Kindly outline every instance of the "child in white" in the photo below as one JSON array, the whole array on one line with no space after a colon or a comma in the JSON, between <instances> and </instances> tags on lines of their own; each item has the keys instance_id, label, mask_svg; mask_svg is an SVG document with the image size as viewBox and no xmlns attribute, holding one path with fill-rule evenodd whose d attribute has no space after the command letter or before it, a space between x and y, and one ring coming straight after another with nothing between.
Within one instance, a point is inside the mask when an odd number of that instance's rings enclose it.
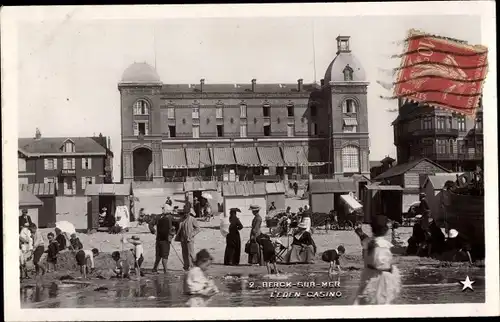
<instances>
[{"instance_id":1,"label":"child in white","mask_svg":"<svg viewBox=\"0 0 500 322\"><path fill-rule=\"evenodd\" d=\"M195 266L189 270L185 277L184 284L184 290L186 294L195 295L187 302L188 306L204 306L206 302L204 298L209 297L218 293L218 289L212 280L207 277L205 273L212 261L212 257L207 250L204 249L196 254Z\"/></svg>"},{"instance_id":2,"label":"child in white","mask_svg":"<svg viewBox=\"0 0 500 322\"><path fill-rule=\"evenodd\" d=\"M139 236L134 235L129 239L125 239L125 236L123 239L123 243L127 242L133 245L133 247L131 250L134 256L135 262L135 266L134 264L136 275L139 279L143 274L141 270L141 266L144 260L144 249L141 241Z\"/></svg>"}]
</instances>

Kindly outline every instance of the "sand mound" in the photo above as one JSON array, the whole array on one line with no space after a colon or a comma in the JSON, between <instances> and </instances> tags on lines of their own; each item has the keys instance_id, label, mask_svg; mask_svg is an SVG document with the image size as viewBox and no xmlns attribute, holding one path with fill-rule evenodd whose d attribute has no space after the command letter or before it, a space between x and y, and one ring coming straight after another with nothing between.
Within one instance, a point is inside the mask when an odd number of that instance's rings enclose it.
<instances>
[{"instance_id":1,"label":"sand mound","mask_svg":"<svg viewBox=\"0 0 500 322\"><path fill-rule=\"evenodd\" d=\"M112 274L110 272L115 268L115 263L111 256L111 253L101 253L94 258L95 268L95 274L105 277ZM77 265L76 258L75 259L76 253L69 251L58 253L57 258L57 270L61 271L67 270L72 271L80 269ZM120 252L121 258L127 261L132 268L134 264L134 259L133 255L131 251L127 250L127 251Z\"/></svg>"}]
</instances>

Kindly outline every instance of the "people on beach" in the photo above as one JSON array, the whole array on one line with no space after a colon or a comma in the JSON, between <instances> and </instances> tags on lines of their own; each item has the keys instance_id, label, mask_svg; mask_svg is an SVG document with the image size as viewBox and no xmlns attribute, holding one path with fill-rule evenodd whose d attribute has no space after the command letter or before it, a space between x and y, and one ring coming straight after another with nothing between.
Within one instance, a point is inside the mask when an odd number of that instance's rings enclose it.
<instances>
[{"instance_id":1,"label":"people on beach","mask_svg":"<svg viewBox=\"0 0 500 322\"><path fill-rule=\"evenodd\" d=\"M408 239L408 244L406 252L407 255L419 255L424 247L425 242L427 237L426 238L426 233L424 229L422 227L421 222L422 216L418 215L415 217L417 221L413 226L412 236Z\"/></svg>"},{"instance_id":2,"label":"people on beach","mask_svg":"<svg viewBox=\"0 0 500 322\"><path fill-rule=\"evenodd\" d=\"M135 235L132 236L132 237L126 240L129 243L133 245L133 247L131 250L134 257L134 267L136 275L138 278L144 275L143 274L141 270L141 267L144 260L144 250L142 242L139 236Z\"/></svg>"},{"instance_id":3,"label":"people on beach","mask_svg":"<svg viewBox=\"0 0 500 322\"><path fill-rule=\"evenodd\" d=\"M293 190L296 197L298 193L298 184L299 183L295 182L293 184Z\"/></svg>"},{"instance_id":4,"label":"people on beach","mask_svg":"<svg viewBox=\"0 0 500 322\"><path fill-rule=\"evenodd\" d=\"M205 249L203 249L197 253L194 262L194 266L186 273L184 280L184 292L188 295L194 296L187 302L188 306L204 306L206 298L214 295L220 291L212 280L205 274L211 264L213 259L209 252Z\"/></svg>"},{"instance_id":5,"label":"people on beach","mask_svg":"<svg viewBox=\"0 0 500 322\"><path fill-rule=\"evenodd\" d=\"M95 268L94 263L94 257L96 257L99 253L98 249L97 248L93 248L92 250L85 249L81 249L76 252L76 256L75 256L78 267L79 266L81 274L84 279L87 279L87 274ZM90 270L89 272L88 266L88 262L90 262Z\"/></svg>"},{"instance_id":6,"label":"people on beach","mask_svg":"<svg viewBox=\"0 0 500 322\"><path fill-rule=\"evenodd\" d=\"M471 247L469 242L466 237L461 234L455 229L450 229L448 233L448 238L446 241L446 249L452 252L452 261L460 261L467 260L472 265Z\"/></svg>"},{"instance_id":7,"label":"people on beach","mask_svg":"<svg viewBox=\"0 0 500 322\"><path fill-rule=\"evenodd\" d=\"M48 232L47 236L49 243L47 251L47 272L51 272L51 268L53 268L53 272L57 270L56 265L57 267L57 256L59 252L60 249L59 244L56 239L53 232Z\"/></svg>"},{"instance_id":8,"label":"people on beach","mask_svg":"<svg viewBox=\"0 0 500 322\"><path fill-rule=\"evenodd\" d=\"M21 216L19 216L19 230L21 231L23 227L25 227L26 224L28 224L28 228L32 223L32 220L30 216L28 214L28 210L26 209L22 209L21 214Z\"/></svg>"},{"instance_id":9,"label":"people on beach","mask_svg":"<svg viewBox=\"0 0 500 322\"><path fill-rule=\"evenodd\" d=\"M340 257L345 254L345 247L342 245L340 245L335 249L328 250L322 253L322 261L329 263L329 267L328 274L333 276L334 272L335 267L340 274L342 271L340 263Z\"/></svg>"},{"instance_id":10,"label":"people on beach","mask_svg":"<svg viewBox=\"0 0 500 322\"><path fill-rule=\"evenodd\" d=\"M400 226L398 222L394 221L393 220L391 227L391 242L394 246L399 247L403 245L402 241L400 240L400 236L397 230Z\"/></svg>"},{"instance_id":11,"label":"people on beach","mask_svg":"<svg viewBox=\"0 0 500 322\"><path fill-rule=\"evenodd\" d=\"M289 264L303 263L307 263L311 264L314 263L314 259L316 252L316 246L313 240L311 234L307 230L307 225L302 221L298 226L296 232L293 237L293 241L291 245L291 249L289 251L285 256L285 262Z\"/></svg>"},{"instance_id":12,"label":"people on beach","mask_svg":"<svg viewBox=\"0 0 500 322\"><path fill-rule=\"evenodd\" d=\"M181 243L182 254L183 260L183 266L184 270L188 270L192 267L193 263L194 251L194 238L200 231L200 227L197 220L189 213L184 213L183 219L179 226L175 240L176 241Z\"/></svg>"},{"instance_id":13,"label":"people on beach","mask_svg":"<svg viewBox=\"0 0 500 322\"><path fill-rule=\"evenodd\" d=\"M121 259L121 255L119 251L114 251L112 254L112 258L115 262L115 266L114 273L116 274L115 277L120 278L129 278L130 276L130 267L127 261Z\"/></svg>"},{"instance_id":14,"label":"people on beach","mask_svg":"<svg viewBox=\"0 0 500 322\"><path fill-rule=\"evenodd\" d=\"M261 235L261 230L262 218L259 213L261 207L257 205L252 205L248 208L253 212L254 217L252 221L250 235L248 245L249 245L246 250L248 254L248 263L252 265L263 265L264 263L262 257L262 253L259 245L256 240L257 236Z\"/></svg>"},{"instance_id":15,"label":"people on beach","mask_svg":"<svg viewBox=\"0 0 500 322\"><path fill-rule=\"evenodd\" d=\"M67 249L67 241L66 237L59 228L56 227L55 230L55 240L57 241L59 249L58 249L59 251L63 251Z\"/></svg>"},{"instance_id":16,"label":"people on beach","mask_svg":"<svg viewBox=\"0 0 500 322\"><path fill-rule=\"evenodd\" d=\"M275 203L276 202L272 201L270 207L269 206L269 211L273 211L277 209L275 205Z\"/></svg>"},{"instance_id":17,"label":"people on beach","mask_svg":"<svg viewBox=\"0 0 500 322\"><path fill-rule=\"evenodd\" d=\"M239 265L241 253L241 239L239 231L243 228L243 226L240 220L237 216L237 212L242 212L237 208L230 208L229 227L229 232L226 236L226 247L224 257L224 265Z\"/></svg>"},{"instance_id":18,"label":"people on beach","mask_svg":"<svg viewBox=\"0 0 500 322\"><path fill-rule=\"evenodd\" d=\"M307 233L308 232L311 232L311 214L310 207L307 205L305 205L301 217L301 222L303 222L305 224Z\"/></svg>"},{"instance_id":19,"label":"people on beach","mask_svg":"<svg viewBox=\"0 0 500 322\"><path fill-rule=\"evenodd\" d=\"M268 274L275 274L279 273L276 264L276 253L275 246L268 235L262 233L255 239L259 245L261 249L263 261L266 266Z\"/></svg>"},{"instance_id":20,"label":"people on beach","mask_svg":"<svg viewBox=\"0 0 500 322\"><path fill-rule=\"evenodd\" d=\"M160 261L162 262L163 269L165 274L167 273L167 267L171 244L173 238L175 234L175 229L173 225L171 213L166 213L164 209L161 215L156 222L150 222L150 229L152 233L156 232L155 261L153 267L153 273L157 272ZM156 226L156 230L155 232L154 226Z\"/></svg>"},{"instance_id":21,"label":"people on beach","mask_svg":"<svg viewBox=\"0 0 500 322\"><path fill-rule=\"evenodd\" d=\"M434 255L439 255L443 252L445 251L445 241L446 239L444 234L433 219L429 217L429 233L428 250L428 254L429 256Z\"/></svg>"},{"instance_id":22,"label":"people on beach","mask_svg":"<svg viewBox=\"0 0 500 322\"><path fill-rule=\"evenodd\" d=\"M70 249L73 251L78 251L82 249L83 249L83 245L80 240L77 236L76 233L72 233L70 237Z\"/></svg>"},{"instance_id":23,"label":"people on beach","mask_svg":"<svg viewBox=\"0 0 500 322\"><path fill-rule=\"evenodd\" d=\"M401 287L401 277L398 268L392 264L392 255L391 250L392 244L384 238L388 231L388 220L386 216L378 215L371 219L372 235L368 247L365 251L364 262L364 268L361 274L360 284L356 294L355 305L366 305L389 304L393 303L400 291Z\"/></svg>"},{"instance_id":24,"label":"people on beach","mask_svg":"<svg viewBox=\"0 0 500 322\"><path fill-rule=\"evenodd\" d=\"M43 263L43 257L45 253L45 244L42 233L37 228L36 224L32 223L30 226L30 230L32 235L33 243L33 263L35 267L35 273L37 277L41 272L41 276L45 274L46 269Z\"/></svg>"},{"instance_id":25,"label":"people on beach","mask_svg":"<svg viewBox=\"0 0 500 322\"><path fill-rule=\"evenodd\" d=\"M30 224L26 221L23 226L21 230L19 238L20 244L20 273L21 279L25 278L29 278L26 263L32 256L33 246L33 241L29 227Z\"/></svg>"}]
</instances>

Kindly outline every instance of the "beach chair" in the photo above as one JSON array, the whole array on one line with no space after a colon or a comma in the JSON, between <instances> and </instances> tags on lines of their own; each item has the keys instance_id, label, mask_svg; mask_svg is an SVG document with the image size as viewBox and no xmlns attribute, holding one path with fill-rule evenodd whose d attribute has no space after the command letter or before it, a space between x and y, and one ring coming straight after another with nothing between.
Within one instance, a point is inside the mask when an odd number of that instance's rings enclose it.
<instances>
[{"instance_id":1,"label":"beach chair","mask_svg":"<svg viewBox=\"0 0 500 322\"><path fill-rule=\"evenodd\" d=\"M279 239L278 239L273 242L273 243L275 247L276 256L276 260L279 262L283 262L284 261L284 257L288 249L285 245L283 245Z\"/></svg>"}]
</instances>

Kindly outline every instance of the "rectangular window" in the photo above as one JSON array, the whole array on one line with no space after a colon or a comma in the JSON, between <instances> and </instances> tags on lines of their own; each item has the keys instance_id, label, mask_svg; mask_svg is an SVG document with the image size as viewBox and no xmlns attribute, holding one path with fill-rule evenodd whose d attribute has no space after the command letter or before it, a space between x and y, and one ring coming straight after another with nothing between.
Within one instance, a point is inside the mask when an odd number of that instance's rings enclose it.
<instances>
[{"instance_id":1,"label":"rectangular window","mask_svg":"<svg viewBox=\"0 0 500 322\"><path fill-rule=\"evenodd\" d=\"M446 154L447 152L447 141L445 140L437 140L437 154Z\"/></svg>"},{"instance_id":2,"label":"rectangular window","mask_svg":"<svg viewBox=\"0 0 500 322\"><path fill-rule=\"evenodd\" d=\"M315 116L317 115L317 107L314 105L310 107L310 115L314 117Z\"/></svg>"},{"instance_id":3,"label":"rectangular window","mask_svg":"<svg viewBox=\"0 0 500 322\"><path fill-rule=\"evenodd\" d=\"M458 130L463 132L466 131L466 121L464 116L460 116L457 118Z\"/></svg>"},{"instance_id":4,"label":"rectangular window","mask_svg":"<svg viewBox=\"0 0 500 322\"><path fill-rule=\"evenodd\" d=\"M240 137L247 137L247 124L240 124Z\"/></svg>"},{"instance_id":5,"label":"rectangular window","mask_svg":"<svg viewBox=\"0 0 500 322\"><path fill-rule=\"evenodd\" d=\"M82 179L81 184L83 190L86 189L87 185L90 184L95 184L95 177L91 177L91 176L89 177L83 177L82 176L81 181Z\"/></svg>"},{"instance_id":6,"label":"rectangular window","mask_svg":"<svg viewBox=\"0 0 500 322\"><path fill-rule=\"evenodd\" d=\"M44 183L56 183L56 178L54 177L44 177Z\"/></svg>"},{"instance_id":7,"label":"rectangular window","mask_svg":"<svg viewBox=\"0 0 500 322\"><path fill-rule=\"evenodd\" d=\"M432 118L428 117L425 117L423 120L423 126L422 126L424 130L429 130L433 128L432 123Z\"/></svg>"},{"instance_id":8,"label":"rectangular window","mask_svg":"<svg viewBox=\"0 0 500 322\"><path fill-rule=\"evenodd\" d=\"M44 169L47 170L56 170L57 168L57 159L52 159L53 158L49 159L44 159Z\"/></svg>"},{"instance_id":9,"label":"rectangular window","mask_svg":"<svg viewBox=\"0 0 500 322\"><path fill-rule=\"evenodd\" d=\"M289 137L293 137L295 133L294 124L288 124L287 127L287 136Z\"/></svg>"},{"instance_id":10,"label":"rectangular window","mask_svg":"<svg viewBox=\"0 0 500 322\"><path fill-rule=\"evenodd\" d=\"M75 195L76 193L76 178L65 178L64 181L64 194L67 195Z\"/></svg>"},{"instance_id":11,"label":"rectangular window","mask_svg":"<svg viewBox=\"0 0 500 322\"><path fill-rule=\"evenodd\" d=\"M240 118L246 118L247 116L247 106L245 104L241 104L240 107Z\"/></svg>"},{"instance_id":12,"label":"rectangular window","mask_svg":"<svg viewBox=\"0 0 500 322\"><path fill-rule=\"evenodd\" d=\"M223 117L223 106L221 105L217 105L216 108L216 118L218 119L222 119Z\"/></svg>"},{"instance_id":13,"label":"rectangular window","mask_svg":"<svg viewBox=\"0 0 500 322\"><path fill-rule=\"evenodd\" d=\"M200 136L200 129L199 125L193 125L192 129L193 137L194 138L199 138Z\"/></svg>"},{"instance_id":14,"label":"rectangular window","mask_svg":"<svg viewBox=\"0 0 500 322\"><path fill-rule=\"evenodd\" d=\"M263 108L263 116L266 117L270 117L270 106L268 105L264 105Z\"/></svg>"},{"instance_id":15,"label":"rectangular window","mask_svg":"<svg viewBox=\"0 0 500 322\"><path fill-rule=\"evenodd\" d=\"M347 125L343 127L343 132L346 133L356 133L357 131L357 126L347 126Z\"/></svg>"},{"instance_id":16,"label":"rectangular window","mask_svg":"<svg viewBox=\"0 0 500 322\"><path fill-rule=\"evenodd\" d=\"M18 158L18 172L25 172L26 170L26 160L23 158Z\"/></svg>"},{"instance_id":17,"label":"rectangular window","mask_svg":"<svg viewBox=\"0 0 500 322\"><path fill-rule=\"evenodd\" d=\"M169 137L174 138L176 137L176 127L172 125L170 125L169 128Z\"/></svg>"},{"instance_id":18,"label":"rectangular window","mask_svg":"<svg viewBox=\"0 0 500 322\"><path fill-rule=\"evenodd\" d=\"M459 139L458 141L457 139L457 147L458 151L456 152L461 153L465 153L466 151L466 143L463 139Z\"/></svg>"},{"instance_id":19,"label":"rectangular window","mask_svg":"<svg viewBox=\"0 0 500 322\"><path fill-rule=\"evenodd\" d=\"M82 169L87 170L92 168L92 159L90 158L82 158Z\"/></svg>"},{"instance_id":20,"label":"rectangular window","mask_svg":"<svg viewBox=\"0 0 500 322\"><path fill-rule=\"evenodd\" d=\"M70 141L69 141L65 143L64 148L64 152L70 153L71 152L75 152L75 149L74 144Z\"/></svg>"},{"instance_id":21,"label":"rectangular window","mask_svg":"<svg viewBox=\"0 0 500 322\"><path fill-rule=\"evenodd\" d=\"M476 120L476 129L481 130L483 127L482 117L478 117Z\"/></svg>"},{"instance_id":22,"label":"rectangular window","mask_svg":"<svg viewBox=\"0 0 500 322\"><path fill-rule=\"evenodd\" d=\"M453 127L453 119L452 117L448 117L448 129L452 129Z\"/></svg>"},{"instance_id":23,"label":"rectangular window","mask_svg":"<svg viewBox=\"0 0 500 322\"><path fill-rule=\"evenodd\" d=\"M437 123L437 129L442 130L446 129L445 128L446 120L446 118L441 116L439 118L438 116Z\"/></svg>"},{"instance_id":24,"label":"rectangular window","mask_svg":"<svg viewBox=\"0 0 500 322\"><path fill-rule=\"evenodd\" d=\"M223 137L224 135L224 129L223 125L217 125L217 137Z\"/></svg>"},{"instance_id":25,"label":"rectangular window","mask_svg":"<svg viewBox=\"0 0 500 322\"><path fill-rule=\"evenodd\" d=\"M310 131L310 135L317 135L318 132L317 125L315 122L311 122Z\"/></svg>"},{"instance_id":26,"label":"rectangular window","mask_svg":"<svg viewBox=\"0 0 500 322\"><path fill-rule=\"evenodd\" d=\"M168 107L167 111L167 115L168 119L175 119L175 108L173 107Z\"/></svg>"},{"instance_id":27,"label":"rectangular window","mask_svg":"<svg viewBox=\"0 0 500 322\"><path fill-rule=\"evenodd\" d=\"M271 127L270 125L266 125L263 127L264 131L264 136L270 136L271 134Z\"/></svg>"},{"instance_id":28,"label":"rectangular window","mask_svg":"<svg viewBox=\"0 0 500 322\"><path fill-rule=\"evenodd\" d=\"M193 107L192 110L192 118L195 119L199 119L199 107Z\"/></svg>"},{"instance_id":29,"label":"rectangular window","mask_svg":"<svg viewBox=\"0 0 500 322\"><path fill-rule=\"evenodd\" d=\"M74 170L75 168L75 158L64 158L63 161L63 169L68 170Z\"/></svg>"},{"instance_id":30,"label":"rectangular window","mask_svg":"<svg viewBox=\"0 0 500 322\"><path fill-rule=\"evenodd\" d=\"M288 105L287 107L287 111L288 117L294 117L294 106L292 105Z\"/></svg>"}]
</instances>

